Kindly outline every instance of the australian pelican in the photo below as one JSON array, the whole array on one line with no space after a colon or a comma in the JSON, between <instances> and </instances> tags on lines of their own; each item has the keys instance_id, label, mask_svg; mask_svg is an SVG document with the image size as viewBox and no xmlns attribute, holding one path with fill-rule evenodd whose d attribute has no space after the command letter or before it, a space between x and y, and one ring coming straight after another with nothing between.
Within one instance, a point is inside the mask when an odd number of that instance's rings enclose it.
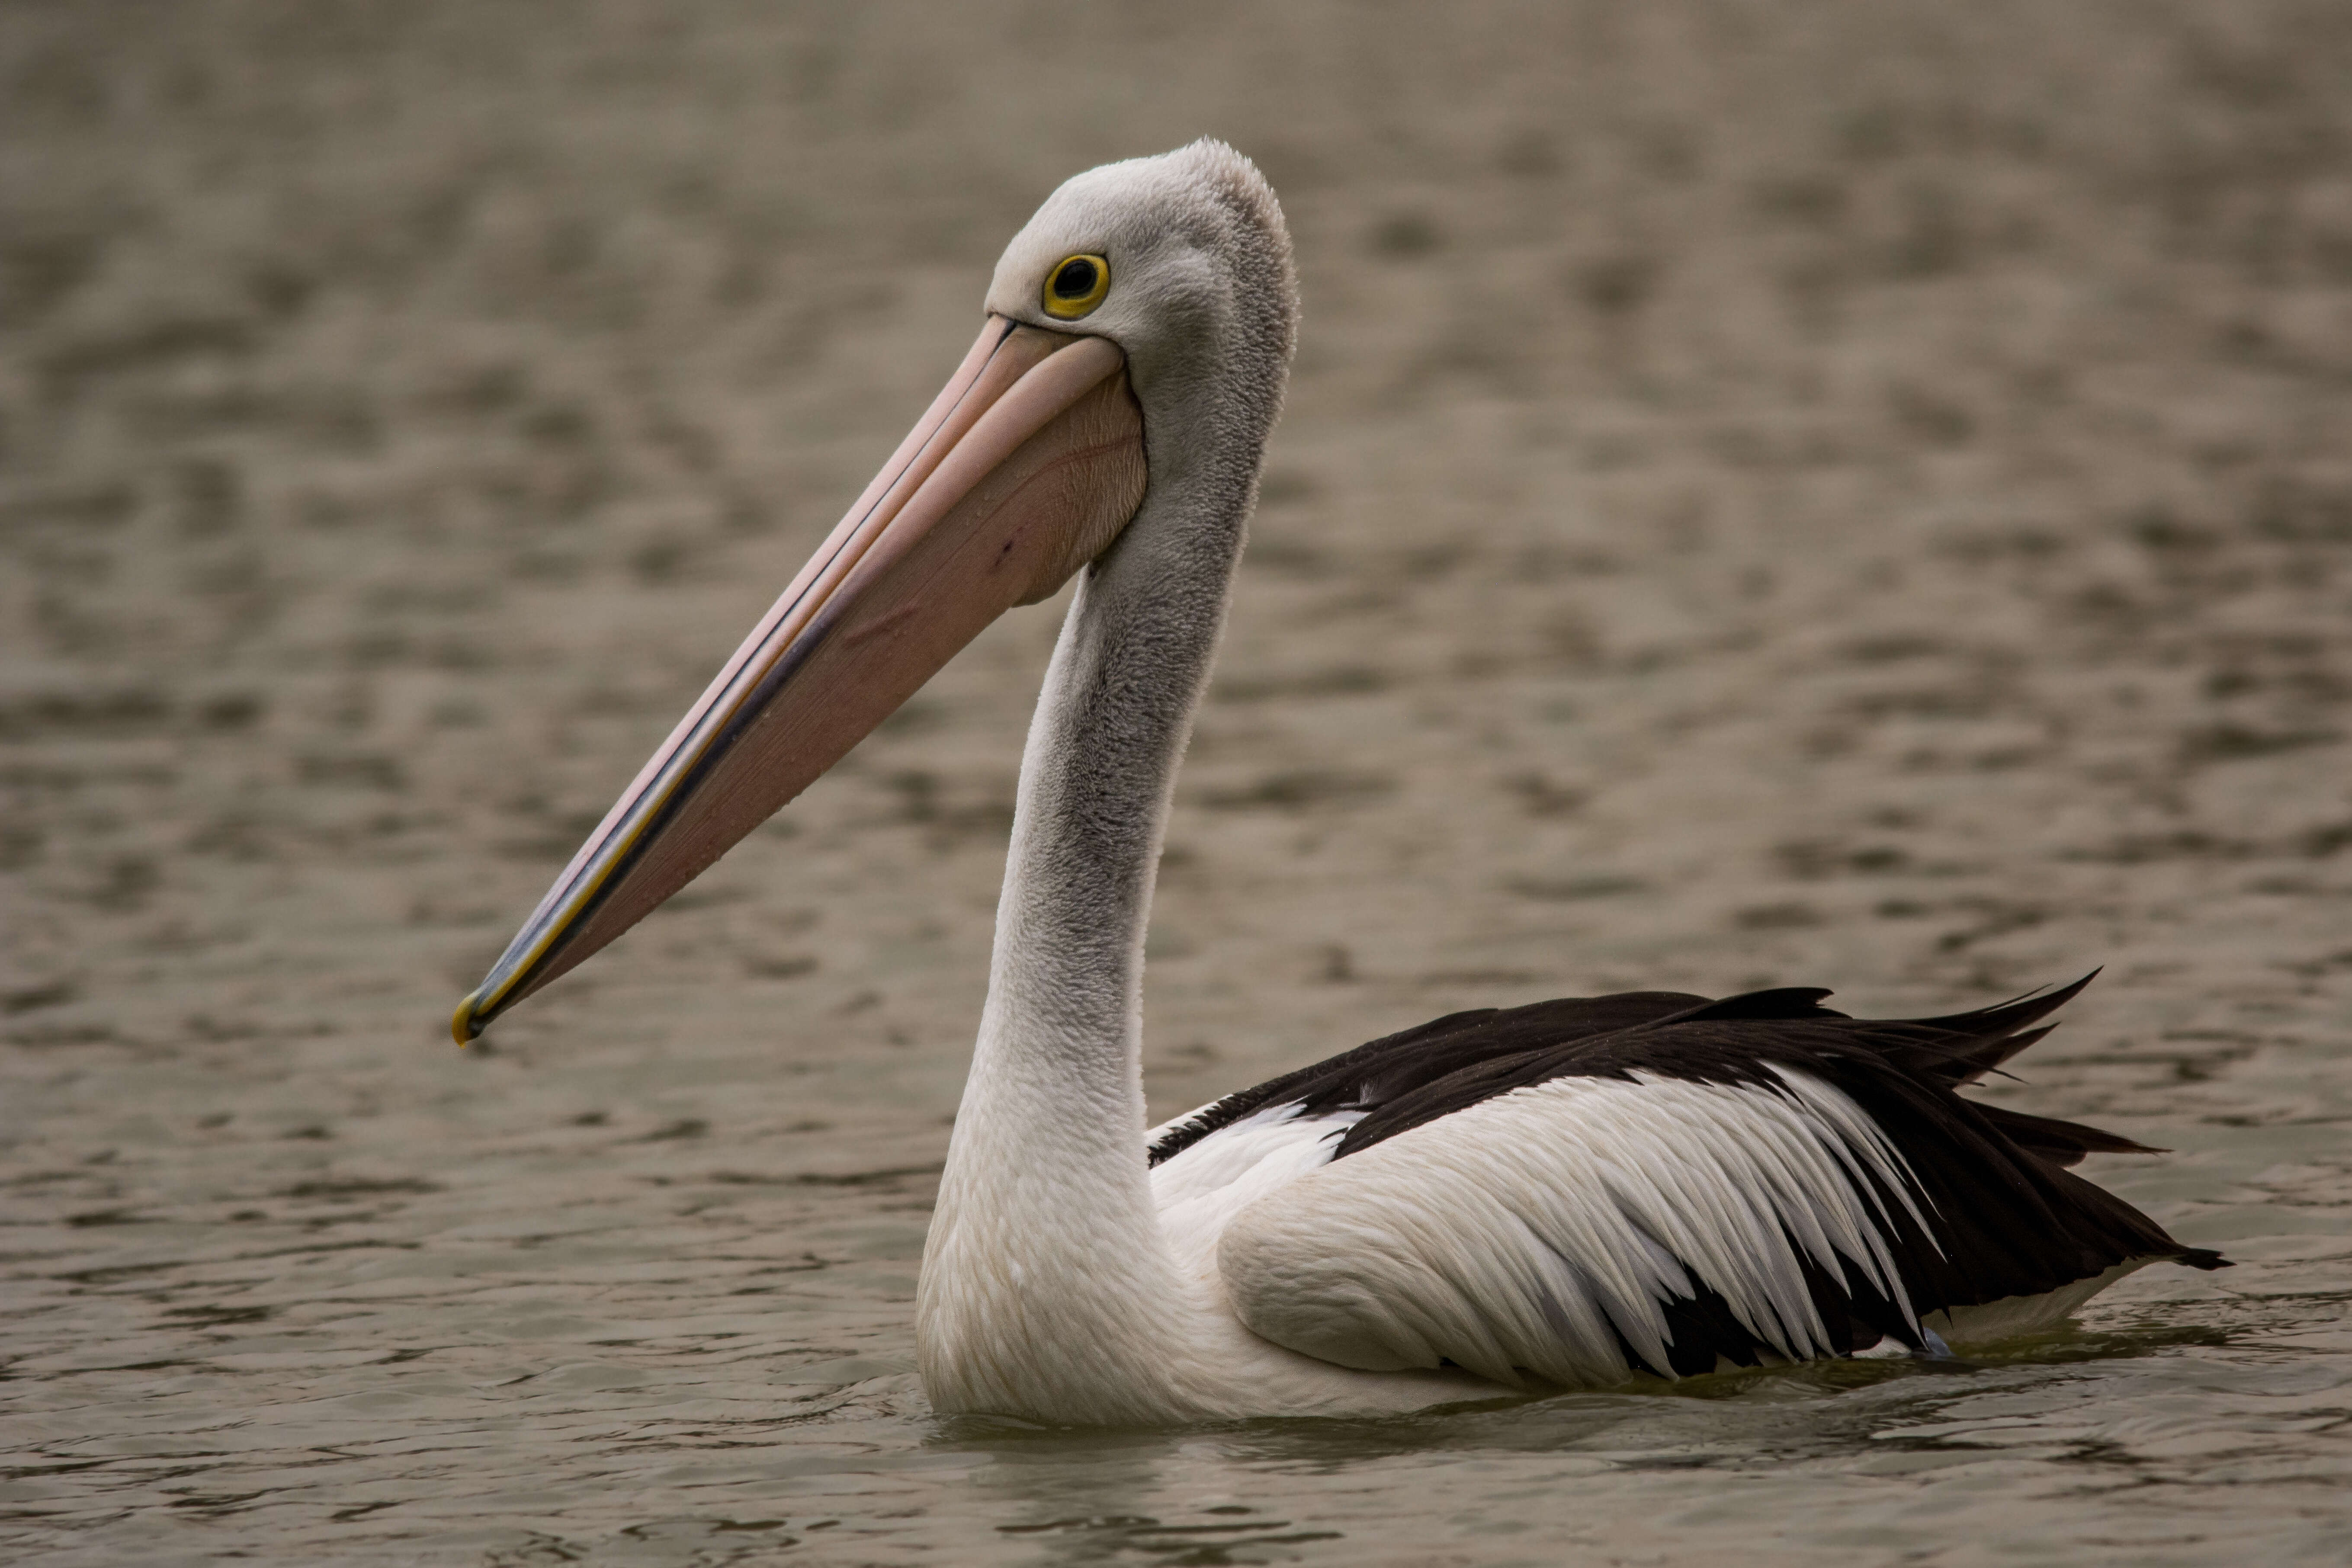
<instances>
[{"instance_id":1,"label":"australian pelican","mask_svg":"<svg viewBox=\"0 0 2352 1568\"><path fill-rule=\"evenodd\" d=\"M1867 1022L1823 1008L1823 990L1783 988L1723 999L1643 992L1454 1015L1368 1044L1147 1131L1140 1082L1142 943L1175 774L1209 671L1295 341L1296 295L1286 226L1271 190L1244 157L1207 141L1070 179L1015 237L995 269L980 338L927 414L609 813L453 1021L459 1042L643 918L843 756L994 617L1079 577L1028 738L974 1062L954 1128L921 1274L916 1327L921 1378L936 1408L1088 1425L1401 1410L1536 1387L1597 1387L1817 1357L1915 1352L2048 1326L2125 1273L2155 1260L2223 1266L2066 1168L2088 1151L2140 1151L2121 1136L1962 1100L1957 1091L2026 1047L2080 986L1951 1017Z\"/></svg>"}]
</instances>

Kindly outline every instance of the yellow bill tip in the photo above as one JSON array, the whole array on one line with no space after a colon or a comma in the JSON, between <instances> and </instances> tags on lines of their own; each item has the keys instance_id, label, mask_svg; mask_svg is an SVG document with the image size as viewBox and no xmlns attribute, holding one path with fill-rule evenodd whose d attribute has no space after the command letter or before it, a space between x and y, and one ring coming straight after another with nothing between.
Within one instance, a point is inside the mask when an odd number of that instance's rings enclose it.
<instances>
[{"instance_id":1,"label":"yellow bill tip","mask_svg":"<svg viewBox=\"0 0 2352 1568\"><path fill-rule=\"evenodd\" d=\"M483 995L478 990L467 994L457 1006L451 1021L451 1033L456 1044L462 1048L467 1047L480 1033L483 1026L477 1015Z\"/></svg>"}]
</instances>

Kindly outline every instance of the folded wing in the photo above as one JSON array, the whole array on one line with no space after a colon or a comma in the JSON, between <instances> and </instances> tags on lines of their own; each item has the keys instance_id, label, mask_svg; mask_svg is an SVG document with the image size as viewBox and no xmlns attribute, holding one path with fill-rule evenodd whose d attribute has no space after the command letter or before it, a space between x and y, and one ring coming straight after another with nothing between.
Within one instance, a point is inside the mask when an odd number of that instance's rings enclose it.
<instances>
[{"instance_id":1,"label":"folded wing","mask_svg":"<svg viewBox=\"0 0 2352 1568\"><path fill-rule=\"evenodd\" d=\"M2160 1258L2215 1268L2218 1257L2179 1245L2131 1206L2063 1170L2087 1151L2139 1147L2094 1129L1973 1105L1954 1093L2040 1037L2031 1026L2079 987L1998 1008L1929 1021L1856 1021L1820 1006L1821 992L1772 991L1716 1003L1649 994L1454 1016L1210 1107L1163 1130L1154 1151L1167 1178L1208 1171L1223 1128L1259 1139L1294 1121L1318 1127L1316 1149L1286 1145L1285 1179L1223 1201L1215 1265L1234 1310L1252 1331L1297 1352L1364 1371L1458 1365L1505 1384L1609 1385L1638 1371L1667 1375L1931 1342L1929 1327L1965 1308L2045 1297L2068 1307L2119 1268ZM1538 1044L1550 1021L1639 1019ZM1449 1033L1457 1067L1436 1071Z\"/></svg>"}]
</instances>

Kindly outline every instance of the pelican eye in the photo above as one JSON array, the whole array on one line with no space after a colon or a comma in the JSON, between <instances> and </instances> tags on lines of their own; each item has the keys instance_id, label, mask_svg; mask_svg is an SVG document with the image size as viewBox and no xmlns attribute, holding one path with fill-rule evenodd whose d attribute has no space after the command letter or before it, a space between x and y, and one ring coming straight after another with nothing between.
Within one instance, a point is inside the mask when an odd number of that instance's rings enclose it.
<instances>
[{"instance_id":1,"label":"pelican eye","mask_svg":"<svg viewBox=\"0 0 2352 1568\"><path fill-rule=\"evenodd\" d=\"M1083 254L1067 257L1051 271L1043 294L1042 306L1048 315L1060 320L1076 320L1092 312L1101 302L1109 289L1110 276L1108 260L1099 255Z\"/></svg>"}]
</instances>

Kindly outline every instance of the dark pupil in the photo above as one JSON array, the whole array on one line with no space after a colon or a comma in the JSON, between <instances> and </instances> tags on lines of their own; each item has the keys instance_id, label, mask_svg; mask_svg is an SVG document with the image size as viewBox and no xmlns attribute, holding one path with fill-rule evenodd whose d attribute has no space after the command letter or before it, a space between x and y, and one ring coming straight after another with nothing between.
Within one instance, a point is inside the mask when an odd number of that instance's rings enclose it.
<instances>
[{"instance_id":1,"label":"dark pupil","mask_svg":"<svg viewBox=\"0 0 2352 1568\"><path fill-rule=\"evenodd\" d=\"M1053 282L1053 291L1057 298L1065 300L1083 299L1094 289L1097 278L1097 267L1092 261L1076 259L1066 263L1057 270Z\"/></svg>"}]
</instances>

